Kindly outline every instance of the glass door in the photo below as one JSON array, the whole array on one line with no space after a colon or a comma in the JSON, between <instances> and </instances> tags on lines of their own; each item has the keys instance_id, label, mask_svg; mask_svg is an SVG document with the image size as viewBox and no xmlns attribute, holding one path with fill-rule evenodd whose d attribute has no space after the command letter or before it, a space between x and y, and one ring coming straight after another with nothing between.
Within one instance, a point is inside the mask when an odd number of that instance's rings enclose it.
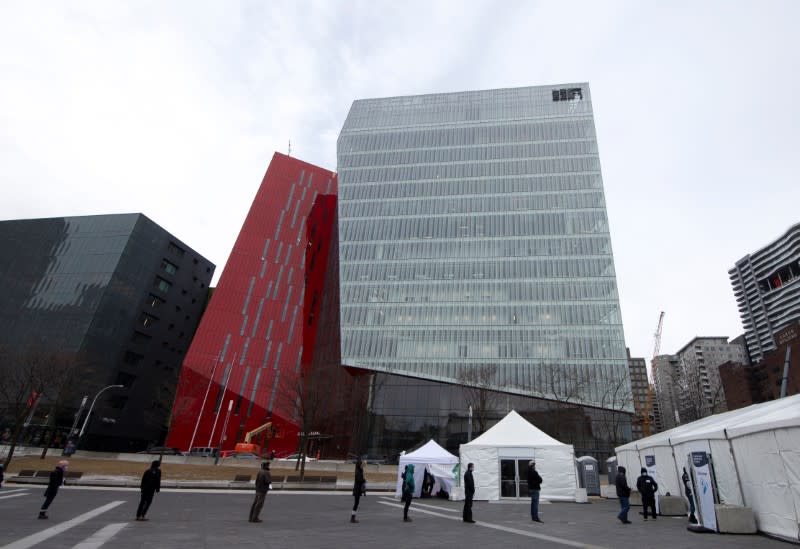
<instances>
[{"instance_id":1,"label":"glass door","mask_svg":"<svg viewBox=\"0 0 800 549\"><path fill-rule=\"evenodd\" d=\"M506 498L521 498L528 497L527 474L527 466L530 458L508 458L500 460L500 483L501 497Z\"/></svg>"}]
</instances>

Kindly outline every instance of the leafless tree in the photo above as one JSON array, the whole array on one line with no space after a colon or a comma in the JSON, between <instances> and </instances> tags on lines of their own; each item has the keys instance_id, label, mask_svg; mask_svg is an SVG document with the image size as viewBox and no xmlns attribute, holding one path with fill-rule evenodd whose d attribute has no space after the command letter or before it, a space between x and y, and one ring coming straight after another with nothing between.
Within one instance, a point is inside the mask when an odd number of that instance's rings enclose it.
<instances>
[{"instance_id":1,"label":"leafless tree","mask_svg":"<svg viewBox=\"0 0 800 549\"><path fill-rule=\"evenodd\" d=\"M631 416L622 412L633 404L633 397L629 377L625 374L620 374L605 382L600 393L600 418L598 429L602 438L610 442L612 448L628 441L626 434L626 427L630 422Z\"/></svg>"},{"instance_id":2,"label":"leafless tree","mask_svg":"<svg viewBox=\"0 0 800 549\"><path fill-rule=\"evenodd\" d=\"M0 411L10 424L9 448L5 461L6 468L11 460L23 430L36 411L43 408L48 410L45 426L53 422L52 434L45 446L45 450L52 443L56 428L56 419L75 377L74 372L77 362L75 355L67 353L41 351L34 349L16 349L5 346L0 349Z\"/></svg>"},{"instance_id":3,"label":"leafless tree","mask_svg":"<svg viewBox=\"0 0 800 549\"><path fill-rule=\"evenodd\" d=\"M496 375L497 367L493 365L482 365L484 366L471 367L465 366L457 373L457 379L462 386L468 405L472 407L473 414L476 424L476 433L483 433L487 428L488 422L495 411L501 398L501 394L496 389Z\"/></svg>"},{"instance_id":4,"label":"leafless tree","mask_svg":"<svg viewBox=\"0 0 800 549\"><path fill-rule=\"evenodd\" d=\"M679 388L680 399L679 403L681 423L686 423L726 410L726 404L725 396L716 368L712 366L701 367L696 361L682 360L680 375L677 384Z\"/></svg>"}]
</instances>

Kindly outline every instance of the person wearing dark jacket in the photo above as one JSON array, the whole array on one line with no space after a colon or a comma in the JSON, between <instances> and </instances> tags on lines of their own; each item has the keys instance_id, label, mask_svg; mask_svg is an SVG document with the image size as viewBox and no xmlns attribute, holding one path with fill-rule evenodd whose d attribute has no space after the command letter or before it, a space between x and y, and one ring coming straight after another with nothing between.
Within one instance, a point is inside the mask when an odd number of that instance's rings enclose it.
<instances>
[{"instance_id":1,"label":"person wearing dark jacket","mask_svg":"<svg viewBox=\"0 0 800 549\"><path fill-rule=\"evenodd\" d=\"M697 524L697 520L695 514L696 509L692 491L690 485L690 478L688 473L685 467L683 469L682 479L685 489L685 493L689 503L690 514L689 515L689 522L693 524Z\"/></svg>"},{"instance_id":2,"label":"person wearing dark jacket","mask_svg":"<svg viewBox=\"0 0 800 549\"><path fill-rule=\"evenodd\" d=\"M643 467L641 470L641 474L637 481L637 489L640 493L642 498L644 520L648 520L648 509L652 509L652 516L654 520L657 519L655 500L655 496L658 490L658 486L655 480L648 474L647 469Z\"/></svg>"},{"instance_id":3,"label":"person wearing dark jacket","mask_svg":"<svg viewBox=\"0 0 800 549\"><path fill-rule=\"evenodd\" d=\"M40 519L45 519L49 518L46 512L53 500L56 496L60 487L64 482L64 476L68 466L68 460L60 460L57 464L54 470L50 473L49 482L44 494L45 500L40 510L38 517Z\"/></svg>"},{"instance_id":4,"label":"person wearing dark jacket","mask_svg":"<svg viewBox=\"0 0 800 549\"><path fill-rule=\"evenodd\" d=\"M2 488L2 484L4 479L4 468L3 464L0 464L0 488Z\"/></svg>"},{"instance_id":5,"label":"person wearing dark jacket","mask_svg":"<svg viewBox=\"0 0 800 549\"><path fill-rule=\"evenodd\" d=\"M355 476L352 494L354 497L354 505L351 514L350 523L359 523L356 517L361 495L366 495L366 482L363 470L363 464L361 458L358 459L355 465Z\"/></svg>"},{"instance_id":6,"label":"person wearing dark jacket","mask_svg":"<svg viewBox=\"0 0 800 549\"><path fill-rule=\"evenodd\" d=\"M464 477L465 495L465 499L462 516L463 521L467 523L475 523L472 514L472 506L475 490L473 472L474 464L469 462Z\"/></svg>"},{"instance_id":7,"label":"person wearing dark jacket","mask_svg":"<svg viewBox=\"0 0 800 549\"><path fill-rule=\"evenodd\" d=\"M404 508L404 513L403 518L404 522L412 522L412 519L408 515L408 513L415 489L414 470L414 464L408 464L404 471L402 489L402 499L405 503Z\"/></svg>"},{"instance_id":8,"label":"person wearing dark jacket","mask_svg":"<svg viewBox=\"0 0 800 549\"><path fill-rule=\"evenodd\" d=\"M140 502L137 510L136 521L145 521L149 520L145 516L152 502L155 493L160 491L160 483L161 477L160 464L160 460L156 460L151 463L151 467L145 471L142 477L140 485L141 495Z\"/></svg>"},{"instance_id":9,"label":"person wearing dark jacket","mask_svg":"<svg viewBox=\"0 0 800 549\"><path fill-rule=\"evenodd\" d=\"M527 479L529 494L531 498L531 520L539 523L543 522L539 517L538 511L540 492L542 482L542 478L535 468L536 465L534 460L530 460L527 472Z\"/></svg>"},{"instance_id":10,"label":"person wearing dark jacket","mask_svg":"<svg viewBox=\"0 0 800 549\"><path fill-rule=\"evenodd\" d=\"M621 510L617 517L623 524L628 524L632 523L628 519L628 513L630 506L629 497L630 499L631 490L627 483L626 472L626 468L621 466L617 468L617 475L615 480L616 488L616 493L619 499Z\"/></svg>"},{"instance_id":11,"label":"person wearing dark jacket","mask_svg":"<svg viewBox=\"0 0 800 549\"><path fill-rule=\"evenodd\" d=\"M266 496L271 486L270 462L263 461L255 482L255 498L250 510L249 518L249 522L258 523L262 521L259 516L264 504Z\"/></svg>"}]
</instances>

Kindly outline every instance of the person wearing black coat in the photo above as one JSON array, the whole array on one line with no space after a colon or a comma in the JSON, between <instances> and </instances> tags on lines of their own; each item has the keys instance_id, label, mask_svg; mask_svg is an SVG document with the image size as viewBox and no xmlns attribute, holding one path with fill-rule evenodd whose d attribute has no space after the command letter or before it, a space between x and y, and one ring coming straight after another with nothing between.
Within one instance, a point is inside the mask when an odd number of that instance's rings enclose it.
<instances>
[{"instance_id":1,"label":"person wearing black coat","mask_svg":"<svg viewBox=\"0 0 800 549\"><path fill-rule=\"evenodd\" d=\"M529 494L531 498L531 520L539 523L543 522L539 517L538 511L541 485L543 480L539 473L537 472L535 467L536 465L534 460L530 460L527 472L527 479Z\"/></svg>"},{"instance_id":2,"label":"person wearing black coat","mask_svg":"<svg viewBox=\"0 0 800 549\"><path fill-rule=\"evenodd\" d=\"M465 486L465 499L462 517L464 522L469 523L475 523L472 514L472 506L475 489L473 474L474 463L469 463L464 476Z\"/></svg>"},{"instance_id":3,"label":"person wearing black coat","mask_svg":"<svg viewBox=\"0 0 800 549\"><path fill-rule=\"evenodd\" d=\"M271 479L270 464L267 460L261 463L261 468L258 473L255 482L255 488L256 494L250 510L249 518L249 522L256 523L263 522L259 517L265 501L266 496L271 486Z\"/></svg>"},{"instance_id":4,"label":"person wearing black coat","mask_svg":"<svg viewBox=\"0 0 800 549\"><path fill-rule=\"evenodd\" d=\"M355 468L355 476L352 494L354 498L354 505L351 514L350 523L359 523L356 517L361 495L366 495L366 481L364 476L362 460L359 458L356 463Z\"/></svg>"},{"instance_id":5,"label":"person wearing black coat","mask_svg":"<svg viewBox=\"0 0 800 549\"><path fill-rule=\"evenodd\" d=\"M68 460L60 460L57 464L54 470L50 473L48 485L44 493L45 499L38 516L39 519L45 519L49 518L46 511L56 496L60 487L64 482L64 475L68 465Z\"/></svg>"},{"instance_id":6,"label":"person wearing black coat","mask_svg":"<svg viewBox=\"0 0 800 549\"><path fill-rule=\"evenodd\" d=\"M655 480L648 474L647 469L643 467L641 470L641 474L637 481L637 490L640 492L642 499L644 520L647 521L648 517L648 510L652 510L652 519L657 519L655 500L655 496L658 490L658 486Z\"/></svg>"},{"instance_id":7,"label":"person wearing black coat","mask_svg":"<svg viewBox=\"0 0 800 549\"><path fill-rule=\"evenodd\" d=\"M150 469L146 470L142 477L140 487L141 493L141 497L136 516L136 521L144 521L148 520L145 516L152 502L155 493L160 491L160 482L161 478L160 461L156 460L151 463Z\"/></svg>"},{"instance_id":8,"label":"person wearing black coat","mask_svg":"<svg viewBox=\"0 0 800 549\"><path fill-rule=\"evenodd\" d=\"M616 488L616 492L620 502L621 511L616 517L624 524L631 524L627 517L630 506L629 497L630 499L631 490L627 483L626 472L626 468L621 466L617 468L617 475L615 480Z\"/></svg>"}]
</instances>

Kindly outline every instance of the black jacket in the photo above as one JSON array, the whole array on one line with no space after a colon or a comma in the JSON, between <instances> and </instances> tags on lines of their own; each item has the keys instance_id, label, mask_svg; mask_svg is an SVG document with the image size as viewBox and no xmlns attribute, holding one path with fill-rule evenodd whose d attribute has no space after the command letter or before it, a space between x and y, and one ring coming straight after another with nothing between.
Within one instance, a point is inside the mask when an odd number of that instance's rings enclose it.
<instances>
[{"instance_id":1,"label":"black jacket","mask_svg":"<svg viewBox=\"0 0 800 549\"><path fill-rule=\"evenodd\" d=\"M50 474L49 478L49 482L45 492L45 496L56 495L60 487L63 483L64 477L64 472L62 468L56 467Z\"/></svg>"},{"instance_id":2,"label":"black jacket","mask_svg":"<svg viewBox=\"0 0 800 549\"><path fill-rule=\"evenodd\" d=\"M529 490L540 490L543 479L533 466L529 466L527 473L527 481Z\"/></svg>"},{"instance_id":3,"label":"black jacket","mask_svg":"<svg viewBox=\"0 0 800 549\"><path fill-rule=\"evenodd\" d=\"M650 498L654 496L658 490L658 486L655 480L650 476L646 474L642 474L637 480L637 489L643 497Z\"/></svg>"},{"instance_id":4,"label":"black jacket","mask_svg":"<svg viewBox=\"0 0 800 549\"><path fill-rule=\"evenodd\" d=\"M475 492L475 488L473 475L472 471L468 469L464 476L465 486L465 495L469 497L473 496Z\"/></svg>"},{"instance_id":5,"label":"black jacket","mask_svg":"<svg viewBox=\"0 0 800 549\"><path fill-rule=\"evenodd\" d=\"M631 491L630 487L628 486L626 476L624 471L618 471L616 478L616 493L619 498L623 497L627 498L630 497Z\"/></svg>"},{"instance_id":6,"label":"black jacket","mask_svg":"<svg viewBox=\"0 0 800 549\"><path fill-rule=\"evenodd\" d=\"M363 472L363 468L356 466L355 471L355 479L352 494L354 496L360 496L365 494L366 492L365 486L366 482Z\"/></svg>"},{"instance_id":7,"label":"black jacket","mask_svg":"<svg viewBox=\"0 0 800 549\"><path fill-rule=\"evenodd\" d=\"M140 487L142 492L151 493L160 492L160 488L161 472L159 468L151 468L146 470L142 477Z\"/></svg>"},{"instance_id":8,"label":"black jacket","mask_svg":"<svg viewBox=\"0 0 800 549\"><path fill-rule=\"evenodd\" d=\"M269 470L263 468L258 471L257 477L255 481L255 488L257 493L261 493L266 494L269 490L271 482L271 474Z\"/></svg>"}]
</instances>

